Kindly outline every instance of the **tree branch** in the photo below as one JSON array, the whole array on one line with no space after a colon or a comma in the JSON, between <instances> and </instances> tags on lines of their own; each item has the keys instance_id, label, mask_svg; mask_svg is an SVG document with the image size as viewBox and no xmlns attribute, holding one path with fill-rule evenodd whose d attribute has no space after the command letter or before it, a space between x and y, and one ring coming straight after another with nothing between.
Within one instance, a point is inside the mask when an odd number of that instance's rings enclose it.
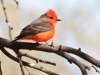
<instances>
[{"instance_id":1,"label":"tree branch","mask_svg":"<svg viewBox=\"0 0 100 75\"><path fill-rule=\"evenodd\" d=\"M60 51L59 50L59 46L55 46L53 47L45 45L40 44L38 45L34 43L22 42L16 42L14 43L6 46L6 47L11 49L14 50L14 46L18 47L17 48L22 50L22 49L26 50L24 49L33 50L42 51L52 53L56 53L56 54L61 56L65 58L66 59L71 63L73 62L75 64L81 69L82 75L87 75L87 73L85 69L90 69L90 68L80 62L71 56L66 53L66 52L75 54L76 55L84 59L85 60L86 60L91 63L98 67L100 67L100 61L99 61L92 57L84 53L79 49L77 49L65 46L61 46ZM10 41L6 39L2 38L0 38L0 46L4 46L4 45L9 43Z\"/></svg>"},{"instance_id":2,"label":"tree branch","mask_svg":"<svg viewBox=\"0 0 100 75\"><path fill-rule=\"evenodd\" d=\"M36 61L36 63L40 62L52 65L56 66L56 63L55 63L48 61L37 58L30 55L26 53L19 52L20 57L21 56L24 56L32 59Z\"/></svg>"},{"instance_id":3,"label":"tree branch","mask_svg":"<svg viewBox=\"0 0 100 75\"><path fill-rule=\"evenodd\" d=\"M47 52L51 53L49 52L54 52L58 50L59 48L59 46L49 47L51 46L45 46L41 44L42 45L37 45L34 43L18 42L13 43L18 46L17 47L17 48L22 49L27 49L41 51ZM65 46L62 46L62 50L61 48L62 51L74 54L82 58L87 61L100 68L100 61L99 61L85 53L81 51L80 51L77 49ZM14 48L10 45L6 47L10 48L12 49ZM7 41L6 39L4 44L8 43L11 41L7 42Z\"/></svg>"},{"instance_id":4,"label":"tree branch","mask_svg":"<svg viewBox=\"0 0 100 75\"><path fill-rule=\"evenodd\" d=\"M14 0L17 6L18 9L19 7L19 2L16 0Z\"/></svg>"},{"instance_id":5,"label":"tree branch","mask_svg":"<svg viewBox=\"0 0 100 75\"><path fill-rule=\"evenodd\" d=\"M14 27L11 27L10 23L7 16L6 9L4 5L4 4L3 0L1 0L2 7L4 12L5 18L6 19L5 22L7 23L9 30L9 34L10 40L12 40L11 31L13 28Z\"/></svg>"},{"instance_id":6,"label":"tree branch","mask_svg":"<svg viewBox=\"0 0 100 75\"><path fill-rule=\"evenodd\" d=\"M14 50L14 46L18 48L18 50L23 48L22 47L25 47L25 50L27 47L28 46L28 49L34 48L34 49L37 49L38 48L38 50L40 50L40 51L45 51L45 52L53 52L67 59L68 61L75 63L81 70L82 71L82 75L87 75L87 72L86 73L85 66L83 66L83 64L74 58L64 53L64 54L62 54L62 51L58 51L58 49L54 47L50 47L50 46L38 45L33 43L25 43L25 42L16 42L11 45L11 44L7 46L9 48ZM2 40L4 46L5 44L9 43L11 41L7 42L6 40ZM6 43L3 42L6 41ZM23 46L22 44L24 44ZM26 46L26 44L28 45ZM71 58L73 58L72 60ZM22 46L20 47L20 46ZM50 48L52 48L50 49ZM61 52L59 53L59 52ZM29 44L30 44L30 45ZM74 59L74 60L73 59Z\"/></svg>"},{"instance_id":7,"label":"tree branch","mask_svg":"<svg viewBox=\"0 0 100 75\"><path fill-rule=\"evenodd\" d=\"M0 75L4 75L2 73L1 62L0 60Z\"/></svg>"},{"instance_id":8,"label":"tree branch","mask_svg":"<svg viewBox=\"0 0 100 75\"><path fill-rule=\"evenodd\" d=\"M61 51L59 52L59 51L55 53L63 57L69 61L71 64L73 62L75 64L79 67L82 73L82 75L88 75L86 71L85 66L80 62L71 56L66 53L65 53Z\"/></svg>"},{"instance_id":9,"label":"tree branch","mask_svg":"<svg viewBox=\"0 0 100 75\"><path fill-rule=\"evenodd\" d=\"M18 55L19 63L21 69L22 75L25 75L25 72L24 71L22 62L21 57L22 56Z\"/></svg>"},{"instance_id":10,"label":"tree branch","mask_svg":"<svg viewBox=\"0 0 100 75\"><path fill-rule=\"evenodd\" d=\"M52 72L48 70L35 65L33 66L34 65L30 65L32 64L24 61L22 61L22 64L25 66L33 68L46 73L52 75L59 75L56 73ZM15 57L8 53L4 48L0 46L1 51L8 57L15 61L19 63L19 60Z\"/></svg>"}]
</instances>

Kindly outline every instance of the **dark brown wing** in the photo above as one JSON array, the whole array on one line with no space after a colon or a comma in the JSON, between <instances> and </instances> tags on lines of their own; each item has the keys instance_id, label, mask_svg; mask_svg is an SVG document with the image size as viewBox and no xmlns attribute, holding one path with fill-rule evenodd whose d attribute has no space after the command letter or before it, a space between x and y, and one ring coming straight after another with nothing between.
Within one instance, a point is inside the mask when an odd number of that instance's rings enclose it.
<instances>
[{"instance_id":1,"label":"dark brown wing","mask_svg":"<svg viewBox=\"0 0 100 75\"><path fill-rule=\"evenodd\" d=\"M19 36L15 37L19 39L32 34L35 34L47 31L51 29L52 27L52 25L50 23L43 21L36 22L38 21L35 22L35 21L23 29L22 30Z\"/></svg>"},{"instance_id":2,"label":"dark brown wing","mask_svg":"<svg viewBox=\"0 0 100 75\"><path fill-rule=\"evenodd\" d=\"M26 36L33 34L35 34L47 31L51 29L52 27L52 25L44 20L48 19L47 18L45 15L41 15L40 18L39 18L31 23L31 24L27 26L23 29L22 30L19 36L17 36L14 40L9 43L9 44L12 43L13 43L18 40Z\"/></svg>"}]
</instances>

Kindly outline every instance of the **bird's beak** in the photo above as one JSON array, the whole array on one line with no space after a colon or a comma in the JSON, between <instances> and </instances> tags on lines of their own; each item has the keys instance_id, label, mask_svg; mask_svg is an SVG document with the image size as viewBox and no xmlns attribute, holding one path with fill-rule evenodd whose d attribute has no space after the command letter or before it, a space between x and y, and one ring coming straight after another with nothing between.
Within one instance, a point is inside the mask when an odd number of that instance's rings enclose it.
<instances>
[{"instance_id":1,"label":"bird's beak","mask_svg":"<svg viewBox=\"0 0 100 75\"><path fill-rule=\"evenodd\" d=\"M56 21L62 21L60 19L56 19Z\"/></svg>"}]
</instances>

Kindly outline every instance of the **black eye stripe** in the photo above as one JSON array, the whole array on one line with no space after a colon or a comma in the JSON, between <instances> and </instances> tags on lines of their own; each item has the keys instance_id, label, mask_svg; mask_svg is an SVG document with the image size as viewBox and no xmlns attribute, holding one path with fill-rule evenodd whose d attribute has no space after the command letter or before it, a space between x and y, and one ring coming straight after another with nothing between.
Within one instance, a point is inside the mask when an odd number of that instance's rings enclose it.
<instances>
[{"instance_id":1,"label":"black eye stripe","mask_svg":"<svg viewBox=\"0 0 100 75\"><path fill-rule=\"evenodd\" d=\"M49 17L51 19L55 19L53 17Z\"/></svg>"}]
</instances>

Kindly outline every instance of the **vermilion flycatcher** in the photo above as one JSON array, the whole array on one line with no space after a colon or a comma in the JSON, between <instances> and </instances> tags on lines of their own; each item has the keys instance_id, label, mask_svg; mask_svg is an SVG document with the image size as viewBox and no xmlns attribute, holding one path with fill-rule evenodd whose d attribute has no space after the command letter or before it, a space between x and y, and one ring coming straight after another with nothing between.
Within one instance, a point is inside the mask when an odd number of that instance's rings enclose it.
<instances>
[{"instance_id":1,"label":"vermilion flycatcher","mask_svg":"<svg viewBox=\"0 0 100 75\"><path fill-rule=\"evenodd\" d=\"M22 39L34 40L38 42L43 42L47 41L53 37L55 33L55 25L57 21L61 21L62 20L58 19L56 13L51 9L49 9L46 13L42 15L37 19L34 21L29 25L22 29L22 30L19 36L16 37L15 40L11 41L13 42L17 40L21 39L24 40Z\"/></svg>"}]
</instances>

